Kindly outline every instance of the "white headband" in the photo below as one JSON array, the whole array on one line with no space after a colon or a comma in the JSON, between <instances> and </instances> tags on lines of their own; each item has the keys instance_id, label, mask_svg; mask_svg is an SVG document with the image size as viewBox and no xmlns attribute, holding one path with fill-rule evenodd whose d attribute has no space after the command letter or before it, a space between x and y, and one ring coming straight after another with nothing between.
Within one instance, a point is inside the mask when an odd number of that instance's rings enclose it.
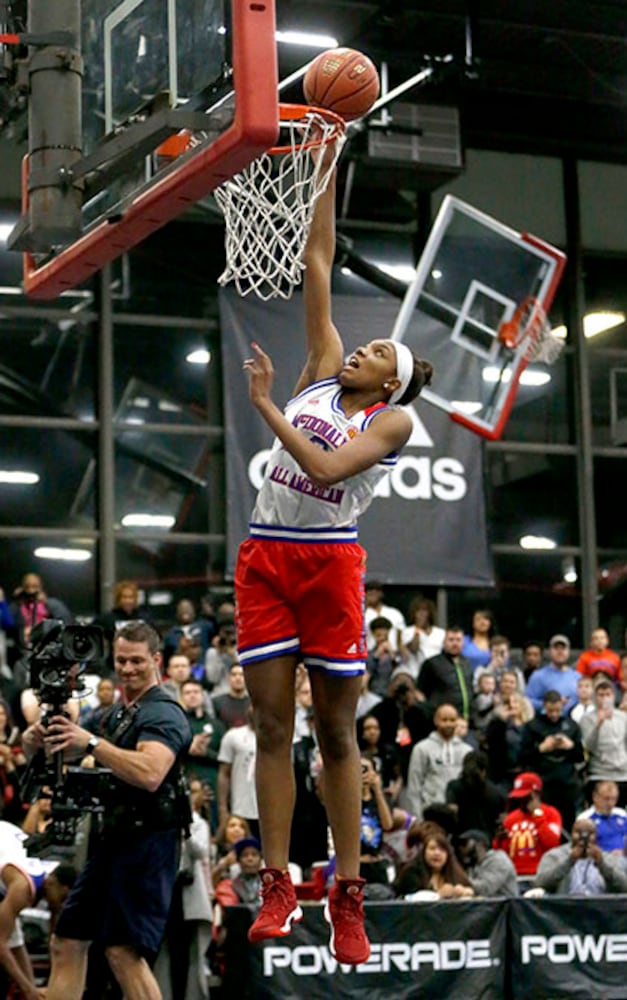
<instances>
[{"instance_id":1,"label":"white headband","mask_svg":"<svg viewBox=\"0 0 627 1000\"><path fill-rule=\"evenodd\" d=\"M396 356L396 375L400 381L400 386L390 395L389 404L395 404L402 398L414 373L414 358L412 352L404 343L390 339L387 342L393 345Z\"/></svg>"}]
</instances>

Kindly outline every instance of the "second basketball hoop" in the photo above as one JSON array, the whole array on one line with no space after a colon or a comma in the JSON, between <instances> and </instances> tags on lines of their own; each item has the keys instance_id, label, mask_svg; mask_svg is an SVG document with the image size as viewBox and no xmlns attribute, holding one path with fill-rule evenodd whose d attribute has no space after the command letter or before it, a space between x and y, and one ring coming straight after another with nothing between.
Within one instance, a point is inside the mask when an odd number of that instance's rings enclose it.
<instances>
[{"instance_id":1,"label":"second basketball hoop","mask_svg":"<svg viewBox=\"0 0 627 1000\"><path fill-rule=\"evenodd\" d=\"M331 111L300 105L279 105L280 121L279 144L215 190L215 199L224 216L226 229L225 236L226 267L219 279L221 286L233 281L240 295L255 294L263 301L278 297L288 299L301 280L304 267L302 259L316 201L326 188L344 141L344 120Z\"/></svg>"}]
</instances>

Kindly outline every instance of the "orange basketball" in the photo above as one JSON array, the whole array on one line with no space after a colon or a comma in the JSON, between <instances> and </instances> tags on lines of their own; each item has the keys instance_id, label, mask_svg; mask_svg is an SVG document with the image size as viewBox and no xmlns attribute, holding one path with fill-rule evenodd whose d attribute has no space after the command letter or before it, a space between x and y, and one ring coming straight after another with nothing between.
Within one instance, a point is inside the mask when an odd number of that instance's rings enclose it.
<instances>
[{"instance_id":1,"label":"orange basketball","mask_svg":"<svg viewBox=\"0 0 627 1000\"><path fill-rule=\"evenodd\" d=\"M344 120L349 121L363 116L372 106L379 95L380 85L378 72L372 61L365 54L350 48L342 47L322 52L310 65L304 77L303 86L305 97L308 104L328 109L340 115Z\"/></svg>"}]
</instances>

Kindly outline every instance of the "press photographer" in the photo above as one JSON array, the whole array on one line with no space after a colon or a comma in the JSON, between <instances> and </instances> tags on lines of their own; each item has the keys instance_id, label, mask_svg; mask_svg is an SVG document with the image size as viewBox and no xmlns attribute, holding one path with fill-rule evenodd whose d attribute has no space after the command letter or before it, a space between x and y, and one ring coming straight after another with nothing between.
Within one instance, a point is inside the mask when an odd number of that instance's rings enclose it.
<instances>
[{"instance_id":1,"label":"press photographer","mask_svg":"<svg viewBox=\"0 0 627 1000\"><path fill-rule=\"evenodd\" d=\"M52 951L52 969L47 994L48 1000L62 1000L83 995L89 942L98 941L127 1000L160 998L160 993L149 964L158 951L164 931L176 876L181 830L185 827L188 798L181 791L179 761L191 742L191 733L183 709L161 691L158 678L161 672L160 636L144 622L131 622L117 632L114 643L115 670L123 694L103 726L103 736L96 736L61 714L52 715L46 725L38 723L25 732L25 746L70 758L92 754L97 766L111 770L111 792L104 814L104 827L59 916Z\"/></svg>"},{"instance_id":2,"label":"press photographer","mask_svg":"<svg viewBox=\"0 0 627 1000\"><path fill-rule=\"evenodd\" d=\"M592 820L579 818L574 823L571 833L571 842L549 850L541 859L537 874L533 882L532 893L536 894L538 890L561 895L592 896L627 892L627 875L619 857L601 850L596 842L596 826Z\"/></svg>"}]
</instances>

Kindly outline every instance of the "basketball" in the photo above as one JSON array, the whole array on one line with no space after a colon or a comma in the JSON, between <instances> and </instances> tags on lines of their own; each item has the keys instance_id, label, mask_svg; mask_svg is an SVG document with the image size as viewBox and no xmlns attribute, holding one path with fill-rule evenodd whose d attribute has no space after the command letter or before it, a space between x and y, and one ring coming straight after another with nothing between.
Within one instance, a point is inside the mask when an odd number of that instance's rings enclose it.
<instances>
[{"instance_id":1,"label":"basketball","mask_svg":"<svg viewBox=\"0 0 627 1000\"><path fill-rule=\"evenodd\" d=\"M310 65L304 77L303 86L305 97L308 104L328 109L339 115L346 121L355 120L368 112L378 97L380 88L379 74L373 62L364 54L351 48L341 47L321 53Z\"/></svg>"}]
</instances>

